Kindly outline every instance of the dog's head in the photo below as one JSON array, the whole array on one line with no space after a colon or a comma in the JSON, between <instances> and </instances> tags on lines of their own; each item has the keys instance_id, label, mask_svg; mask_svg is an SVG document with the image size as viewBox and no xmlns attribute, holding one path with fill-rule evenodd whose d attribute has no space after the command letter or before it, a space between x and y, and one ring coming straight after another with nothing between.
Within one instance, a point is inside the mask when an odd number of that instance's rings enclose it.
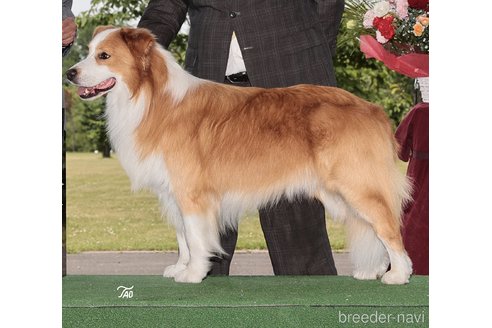
<instances>
[{"instance_id":1,"label":"dog's head","mask_svg":"<svg viewBox=\"0 0 492 328\"><path fill-rule=\"evenodd\" d=\"M125 84L129 91L133 94L150 70L151 52L155 43L155 38L148 30L140 28L115 28L111 26L100 26L95 29L92 40L89 45L89 52L86 58L72 67L66 72L66 76L69 81L78 86L78 94L83 99L95 99L111 91L120 85Z\"/></svg>"}]
</instances>

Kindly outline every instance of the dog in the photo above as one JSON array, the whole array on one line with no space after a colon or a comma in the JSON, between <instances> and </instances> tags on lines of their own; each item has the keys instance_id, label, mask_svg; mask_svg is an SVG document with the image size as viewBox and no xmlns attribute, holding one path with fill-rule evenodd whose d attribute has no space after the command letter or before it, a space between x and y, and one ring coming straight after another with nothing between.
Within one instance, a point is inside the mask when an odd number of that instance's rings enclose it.
<instances>
[{"instance_id":1,"label":"dog","mask_svg":"<svg viewBox=\"0 0 492 328\"><path fill-rule=\"evenodd\" d=\"M212 82L194 77L180 67L169 52L156 43L155 37L147 29L101 26L95 29L87 57L67 71L67 79L77 86L81 99L90 100L106 95L107 130L113 147L135 190L146 188L156 193L168 219L176 228L179 256L177 263L166 268L163 275L178 282L199 283L205 278L211 266L210 257L224 254L219 238L221 232L230 227L236 228L241 212L274 203L284 196L291 200L300 194L318 198L333 217L344 221L347 226L355 279L379 279L386 284L407 284L412 272L412 264L404 248L400 231L402 207L410 198L411 184L397 166L397 146L389 120L382 108L335 87L300 85L284 88L244 88Z\"/></svg>"}]
</instances>

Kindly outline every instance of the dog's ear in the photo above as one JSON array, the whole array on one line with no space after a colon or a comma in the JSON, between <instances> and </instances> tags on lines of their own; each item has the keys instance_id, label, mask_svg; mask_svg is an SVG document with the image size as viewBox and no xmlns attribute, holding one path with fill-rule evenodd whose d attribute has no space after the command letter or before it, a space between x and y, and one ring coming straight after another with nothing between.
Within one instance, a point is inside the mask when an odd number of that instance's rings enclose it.
<instances>
[{"instance_id":1,"label":"dog's ear","mask_svg":"<svg viewBox=\"0 0 492 328\"><path fill-rule=\"evenodd\" d=\"M138 59L142 66L143 72L147 70L150 64L150 57L149 55L155 43L155 37L148 29L142 28L122 28L120 32L123 39L126 43L132 54Z\"/></svg>"},{"instance_id":2,"label":"dog's ear","mask_svg":"<svg viewBox=\"0 0 492 328\"><path fill-rule=\"evenodd\" d=\"M115 27L111 25L105 25L103 26L98 26L94 29L92 37L93 38L98 34L104 31L109 29L113 29Z\"/></svg>"}]
</instances>

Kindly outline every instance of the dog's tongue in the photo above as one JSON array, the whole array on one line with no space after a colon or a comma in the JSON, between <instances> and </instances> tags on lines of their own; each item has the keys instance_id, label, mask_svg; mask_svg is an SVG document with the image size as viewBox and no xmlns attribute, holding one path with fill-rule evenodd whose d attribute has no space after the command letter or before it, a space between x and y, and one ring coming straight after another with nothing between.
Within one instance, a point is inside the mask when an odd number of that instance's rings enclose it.
<instances>
[{"instance_id":1,"label":"dog's tongue","mask_svg":"<svg viewBox=\"0 0 492 328\"><path fill-rule=\"evenodd\" d=\"M79 87L78 90L78 95L81 96L86 96L92 93L94 93L95 87Z\"/></svg>"},{"instance_id":2,"label":"dog's tongue","mask_svg":"<svg viewBox=\"0 0 492 328\"><path fill-rule=\"evenodd\" d=\"M100 83L93 88L98 89L106 89L112 85L114 80L115 79L111 78Z\"/></svg>"},{"instance_id":3,"label":"dog's tongue","mask_svg":"<svg viewBox=\"0 0 492 328\"><path fill-rule=\"evenodd\" d=\"M104 90L110 87L114 83L113 78L110 78L92 87L79 87L78 90L78 95L81 96L88 96L88 95L97 93L98 90Z\"/></svg>"}]
</instances>

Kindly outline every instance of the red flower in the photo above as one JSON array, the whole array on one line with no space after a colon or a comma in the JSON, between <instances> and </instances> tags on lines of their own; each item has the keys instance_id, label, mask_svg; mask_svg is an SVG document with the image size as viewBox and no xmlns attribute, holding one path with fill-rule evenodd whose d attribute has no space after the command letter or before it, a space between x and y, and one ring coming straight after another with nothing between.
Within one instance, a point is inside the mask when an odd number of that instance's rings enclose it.
<instances>
[{"instance_id":1,"label":"red flower","mask_svg":"<svg viewBox=\"0 0 492 328\"><path fill-rule=\"evenodd\" d=\"M429 0L408 0L408 4L410 8L417 9L426 10L424 11L429 11Z\"/></svg>"},{"instance_id":2,"label":"red flower","mask_svg":"<svg viewBox=\"0 0 492 328\"><path fill-rule=\"evenodd\" d=\"M394 17L392 16L387 16L383 18L379 17L375 17L373 21L373 26L380 32L382 36L388 40L392 39L395 33L395 30L392 24Z\"/></svg>"}]
</instances>

